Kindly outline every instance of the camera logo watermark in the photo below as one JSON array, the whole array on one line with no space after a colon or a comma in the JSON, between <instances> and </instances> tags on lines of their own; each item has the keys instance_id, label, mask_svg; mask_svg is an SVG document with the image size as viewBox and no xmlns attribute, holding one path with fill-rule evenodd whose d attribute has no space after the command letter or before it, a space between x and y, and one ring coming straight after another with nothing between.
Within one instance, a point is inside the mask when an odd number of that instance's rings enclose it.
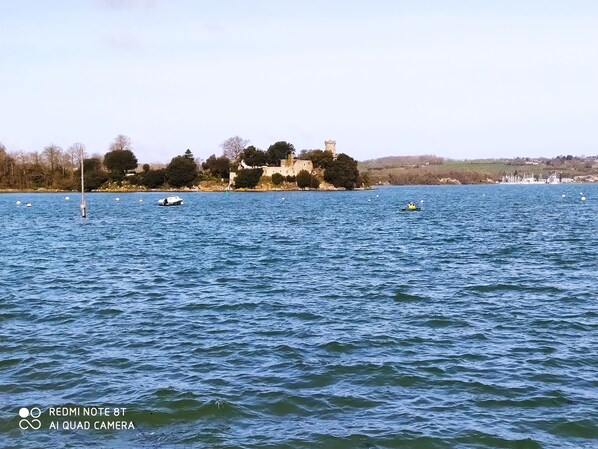
<instances>
[{"instance_id":1,"label":"camera logo watermark","mask_svg":"<svg viewBox=\"0 0 598 449\"><path fill-rule=\"evenodd\" d=\"M23 430L29 429L38 430L41 428L41 420L36 418L38 418L41 416L41 410L37 407L33 407L30 409L23 407L19 411L19 416L22 418L19 422L19 427Z\"/></svg>"},{"instance_id":2,"label":"camera logo watermark","mask_svg":"<svg viewBox=\"0 0 598 449\"><path fill-rule=\"evenodd\" d=\"M42 410L38 407L29 408L25 407L20 408L18 412L20 419L19 424L19 428L23 430L37 430L41 429L53 431L54 430L108 430L117 431L135 429L135 426L132 420L128 418L126 407L76 406L58 406L56 407L50 407L43 412L44 425L42 427Z\"/></svg>"}]
</instances>

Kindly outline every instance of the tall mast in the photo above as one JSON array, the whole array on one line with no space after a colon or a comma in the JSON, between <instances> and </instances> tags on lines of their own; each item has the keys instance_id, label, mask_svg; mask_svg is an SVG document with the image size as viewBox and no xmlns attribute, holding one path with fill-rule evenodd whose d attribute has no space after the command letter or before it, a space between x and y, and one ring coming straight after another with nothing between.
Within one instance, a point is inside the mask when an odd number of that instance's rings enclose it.
<instances>
[{"instance_id":1,"label":"tall mast","mask_svg":"<svg viewBox=\"0 0 598 449\"><path fill-rule=\"evenodd\" d=\"M83 147L81 144L80 151L80 160L81 168L80 166L81 176L81 205L80 205L82 217L85 218L86 216L86 203L85 199L84 180L84 168L83 151Z\"/></svg>"}]
</instances>

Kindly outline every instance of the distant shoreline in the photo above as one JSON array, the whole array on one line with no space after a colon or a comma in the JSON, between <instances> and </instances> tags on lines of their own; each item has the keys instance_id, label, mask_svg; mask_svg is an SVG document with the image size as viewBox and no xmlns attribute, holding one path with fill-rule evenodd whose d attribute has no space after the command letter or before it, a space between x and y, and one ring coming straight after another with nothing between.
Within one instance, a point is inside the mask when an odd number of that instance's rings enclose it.
<instances>
[{"instance_id":1,"label":"distant shoreline","mask_svg":"<svg viewBox=\"0 0 598 449\"><path fill-rule=\"evenodd\" d=\"M555 183L474 183L466 184L462 183L422 184L385 184L356 188L351 190L341 189L257 189L191 189L151 190L96 190L84 193L88 194L105 193L117 194L136 193L160 193L164 194L173 193L224 193L228 192L235 193L252 193L291 192L318 192L322 193L329 192L358 191L362 191L375 190L382 187L420 187L447 186L452 187L480 185L496 186L543 185L561 186L566 185L587 185L598 184L597 182L591 182L575 181L577 182ZM59 193L76 195L81 193L80 191L60 190L28 190L0 189L0 194L23 193L39 194L48 193L57 194Z\"/></svg>"},{"instance_id":2,"label":"distant shoreline","mask_svg":"<svg viewBox=\"0 0 598 449\"><path fill-rule=\"evenodd\" d=\"M385 186L372 186L370 187L363 187L350 190L342 189L254 189L215 189L205 190L199 189L177 190L102 190L86 191L85 194L96 193L117 193L121 194L132 193L213 193L223 193L227 192L236 193L257 193L280 192L330 192L359 191L374 190L379 187ZM80 191L58 190L24 190L0 189L0 194L21 193L53 193L76 194L80 194Z\"/></svg>"}]
</instances>

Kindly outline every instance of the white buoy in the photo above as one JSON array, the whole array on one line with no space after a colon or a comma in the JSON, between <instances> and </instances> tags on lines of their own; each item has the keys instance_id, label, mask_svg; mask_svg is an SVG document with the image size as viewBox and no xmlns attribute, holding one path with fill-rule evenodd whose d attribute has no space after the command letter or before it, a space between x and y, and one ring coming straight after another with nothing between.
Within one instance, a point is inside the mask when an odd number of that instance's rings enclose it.
<instances>
[{"instance_id":1,"label":"white buoy","mask_svg":"<svg viewBox=\"0 0 598 449\"><path fill-rule=\"evenodd\" d=\"M424 200L421 200L420 203L424 203Z\"/></svg>"},{"instance_id":2,"label":"white buoy","mask_svg":"<svg viewBox=\"0 0 598 449\"><path fill-rule=\"evenodd\" d=\"M140 199L139 202L143 202L143 199Z\"/></svg>"},{"instance_id":3,"label":"white buoy","mask_svg":"<svg viewBox=\"0 0 598 449\"><path fill-rule=\"evenodd\" d=\"M27 203L26 206L27 207L32 207L32 204L31 203Z\"/></svg>"},{"instance_id":4,"label":"white buoy","mask_svg":"<svg viewBox=\"0 0 598 449\"><path fill-rule=\"evenodd\" d=\"M376 198L380 197L378 196L380 195L376 195Z\"/></svg>"},{"instance_id":5,"label":"white buoy","mask_svg":"<svg viewBox=\"0 0 598 449\"><path fill-rule=\"evenodd\" d=\"M586 199L585 195L584 197L583 195L581 198L582 201L585 201Z\"/></svg>"},{"instance_id":6,"label":"white buoy","mask_svg":"<svg viewBox=\"0 0 598 449\"><path fill-rule=\"evenodd\" d=\"M68 200L70 200L70 198L71 197L67 196L63 199Z\"/></svg>"},{"instance_id":7,"label":"white buoy","mask_svg":"<svg viewBox=\"0 0 598 449\"><path fill-rule=\"evenodd\" d=\"M583 196L583 192L580 192L580 195Z\"/></svg>"},{"instance_id":8,"label":"white buoy","mask_svg":"<svg viewBox=\"0 0 598 449\"><path fill-rule=\"evenodd\" d=\"M115 200L118 201L121 199L117 197Z\"/></svg>"},{"instance_id":9,"label":"white buoy","mask_svg":"<svg viewBox=\"0 0 598 449\"><path fill-rule=\"evenodd\" d=\"M562 194L563 199L566 195L564 194Z\"/></svg>"},{"instance_id":10,"label":"white buoy","mask_svg":"<svg viewBox=\"0 0 598 449\"><path fill-rule=\"evenodd\" d=\"M18 200L18 202L17 200L15 204L17 205L21 205L22 204L21 201Z\"/></svg>"}]
</instances>

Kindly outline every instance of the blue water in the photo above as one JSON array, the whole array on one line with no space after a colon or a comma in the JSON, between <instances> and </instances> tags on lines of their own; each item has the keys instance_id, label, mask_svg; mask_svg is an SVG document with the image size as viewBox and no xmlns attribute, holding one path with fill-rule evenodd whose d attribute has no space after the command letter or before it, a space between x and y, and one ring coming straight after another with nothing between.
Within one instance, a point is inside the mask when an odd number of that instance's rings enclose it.
<instances>
[{"instance_id":1,"label":"blue water","mask_svg":"<svg viewBox=\"0 0 598 449\"><path fill-rule=\"evenodd\" d=\"M89 194L87 219L80 219L77 194L11 194L0 195L0 447L20 448L597 448L598 440L598 185L466 186L395 187L349 192L185 193L182 207L158 207L159 193ZM50 417L51 406L127 408L123 419L134 423L134 430L50 429L50 424L84 419ZM21 428L21 407L40 410L41 429ZM400 212L407 200L424 201L422 212Z\"/></svg>"}]
</instances>

